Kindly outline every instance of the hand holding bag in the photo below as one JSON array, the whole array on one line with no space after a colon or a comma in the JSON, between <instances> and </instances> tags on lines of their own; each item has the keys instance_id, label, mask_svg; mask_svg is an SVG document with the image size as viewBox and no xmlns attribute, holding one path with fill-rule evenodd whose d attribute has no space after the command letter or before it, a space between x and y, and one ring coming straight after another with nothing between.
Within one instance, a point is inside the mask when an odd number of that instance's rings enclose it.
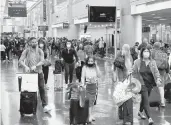
<instances>
[{"instance_id":1,"label":"hand holding bag","mask_svg":"<svg viewBox=\"0 0 171 125\"><path fill-rule=\"evenodd\" d=\"M117 106L121 106L122 104L128 100L133 97L133 93L127 90L129 85L131 81L130 80L130 76L127 76L129 77L122 82L118 82L118 83L115 88L113 95L114 101Z\"/></svg>"}]
</instances>

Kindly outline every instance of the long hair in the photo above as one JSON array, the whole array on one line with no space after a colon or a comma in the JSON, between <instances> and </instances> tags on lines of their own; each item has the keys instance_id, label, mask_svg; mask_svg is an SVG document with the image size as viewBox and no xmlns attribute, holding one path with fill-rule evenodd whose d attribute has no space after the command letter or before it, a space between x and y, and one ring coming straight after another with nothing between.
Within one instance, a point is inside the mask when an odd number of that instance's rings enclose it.
<instances>
[{"instance_id":1,"label":"long hair","mask_svg":"<svg viewBox=\"0 0 171 125\"><path fill-rule=\"evenodd\" d=\"M41 39L38 40L38 45L43 44L44 45L43 50L45 53L47 50L47 45L45 40Z\"/></svg>"},{"instance_id":2,"label":"long hair","mask_svg":"<svg viewBox=\"0 0 171 125\"><path fill-rule=\"evenodd\" d=\"M130 50L130 46L128 44L124 44L122 48L122 55L123 55L125 59L125 63L126 69L130 69L132 67L133 61Z\"/></svg>"},{"instance_id":3,"label":"long hair","mask_svg":"<svg viewBox=\"0 0 171 125\"><path fill-rule=\"evenodd\" d=\"M151 50L147 47L145 47L141 49L140 55L140 59L143 59L143 52L146 50L148 50L150 54L149 60L150 59L151 60L152 59L152 55Z\"/></svg>"}]
</instances>

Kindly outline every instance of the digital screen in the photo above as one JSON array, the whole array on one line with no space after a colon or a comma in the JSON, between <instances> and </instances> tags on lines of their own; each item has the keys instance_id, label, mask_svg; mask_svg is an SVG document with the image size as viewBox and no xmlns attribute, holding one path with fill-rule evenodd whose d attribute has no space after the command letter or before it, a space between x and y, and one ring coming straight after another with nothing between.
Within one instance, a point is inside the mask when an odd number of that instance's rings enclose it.
<instances>
[{"instance_id":1,"label":"digital screen","mask_svg":"<svg viewBox=\"0 0 171 125\"><path fill-rule=\"evenodd\" d=\"M89 11L89 22L115 22L116 18L115 20L116 16L115 18L116 14L116 7L109 7L105 6L107 7L101 6L90 6Z\"/></svg>"}]
</instances>

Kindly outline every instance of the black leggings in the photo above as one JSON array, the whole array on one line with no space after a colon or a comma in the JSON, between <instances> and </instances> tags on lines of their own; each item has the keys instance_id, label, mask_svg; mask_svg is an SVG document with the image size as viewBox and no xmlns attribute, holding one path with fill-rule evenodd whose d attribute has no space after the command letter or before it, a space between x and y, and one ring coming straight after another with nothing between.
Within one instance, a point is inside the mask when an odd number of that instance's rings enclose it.
<instances>
[{"instance_id":1,"label":"black leggings","mask_svg":"<svg viewBox=\"0 0 171 125\"><path fill-rule=\"evenodd\" d=\"M148 88L144 85L143 84L140 94L141 92L141 100L142 98L140 105L140 112L144 112L142 111L144 110L148 118L150 118L150 109L149 102L149 98L152 88Z\"/></svg>"},{"instance_id":2,"label":"black leggings","mask_svg":"<svg viewBox=\"0 0 171 125\"><path fill-rule=\"evenodd\" d=\"M49 71L49 67L47 66L42 66L43 70L44 77L45 83L46 85L47 83Z\"/></svg>"},{"instance_id":3,"label":"black leggings","mask_svg":"<svg viewBox=\"0 0 171 125\"><path fill-rule=\"evenodd\" d=\"M84 66L84 62L82 60L81 62L81 66L76 68L76 76L79 81L80 82L81 82L81 78L82 68Z\"/></svg>"}]
</instances>

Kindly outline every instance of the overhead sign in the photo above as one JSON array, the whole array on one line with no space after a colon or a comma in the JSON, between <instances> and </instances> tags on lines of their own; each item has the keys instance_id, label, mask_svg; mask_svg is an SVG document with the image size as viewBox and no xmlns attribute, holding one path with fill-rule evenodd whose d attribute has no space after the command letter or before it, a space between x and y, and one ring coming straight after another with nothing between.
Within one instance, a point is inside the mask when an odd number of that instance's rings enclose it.
<instances>
[{"instance_id":1,"label":"overhead sign","mask_svg":"<svg viewBox=\"0 0 171 125\"><path fill-rule=\"evenodd\" d=\"M150 27L143 27L142 30L142 32L150 32Z\"/></svg>"},{"instance_id":2,"label":"overhead sign","mask_svg":"<svg viewBox=\"0 0 171 125\"><path fill-rule=\"evenodd\" d=\"M63 23L63 28L69 28L69 23Z\"/></svg>"},{"instance_id":3,"label":"overhead sign","mask_svg":"<svg viewBox=\"0 0 171 125\"><path fill-rule=\"evenodd\" d=\"M48 26L38 26L38 31L48 31Z\"/></svg>"},{"instance_id":4,"label":"overhead sign","mask_svg":"<svg viewBox=\"0 0 171 125\"><path fill-rule=\"evenodd\" d=\"M26 3L9 3L8 6L8 16L11 17L27 17L27 12Z\"/></svg>"},{"instance_id":5,"label":"overhead sign","mask_svg":"<svg viewBox=\"0 0 171 125\"><path fill-rule=\"evenodd\" d=\"M43 20L45 23L47 19L46 16L46 0L43 0Z\"/></svg>"},{"instance_id":6,"label":"overhead sign","mask_svg":"<svg viewBox=\"0 0 171 125\"><path fill-rule=\"evenodd\" d=\"M30 30L26 29L25 28L24 33L30 33Z\"/></svg>"},{"instance_id":7,"label":"overhead sign","mask_svg":"<svg viewBox=\"0 0 171 125\"><path fill-rule=\"evenodd\" d=\"M114 6L90 6L88 12L89 10L88 14L89 14L88 18L89 16L89 22L115 22L116 18L115 15L116 17L116 7Z\"/></svg>"}]
</instances>

